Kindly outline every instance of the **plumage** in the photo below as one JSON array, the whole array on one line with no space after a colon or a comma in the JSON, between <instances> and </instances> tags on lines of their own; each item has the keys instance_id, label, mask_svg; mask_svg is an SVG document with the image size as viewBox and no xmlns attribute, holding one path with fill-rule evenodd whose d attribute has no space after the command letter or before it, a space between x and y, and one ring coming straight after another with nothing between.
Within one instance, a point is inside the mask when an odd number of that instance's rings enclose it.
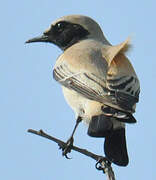
<instances>
[{"instance_id":1,"label":"plumage","mask_svg":"<svg viewBox=\"0 0 156 180\"><path fill-rule=\"evenodd\" d=\"M41 37L28 40L27 43L34 42L49 42L54 44L61 48L63 52L58 58L54 67L53 74L54 79L62 85L63 93L66 100L76 114L77 119L81 118L88 126L88 135L95 137L104 137L105 139L104 148L106 156L110 161L121 166L126 166L128 163L128 158L125 134L125 123L135 123L136 121L132 114L135 112L136 104L139 100L140 84L133 67L125 54L130 48L129 38L125 41L116 46L111 45L105 37L99 25L89 17L80 15L71 15L69 16L65 16L53 22L49 29L45 31ZM74 134L72 133L72 139Z\"/></svg>"},{"instance_id":2,"label":"plumage","mask_svg":"<svg viewBox=\"0 0 156 180\"><path fill-rule=\"evenodd\" d=\"M64 86L74 90L92 100L98 101L106 105L110 106L110 105L120 110L131 112L135 112L134 111L133 105L135 105L137 101L137 96L133 96L130 92L132 91L136 92L135 89L139 90L138 81L136 75L126 56L122 61L127 60L127 62L120 63L120 67L116 66L119 64L117 58L113 60L112 65L109 66L107 62L102 53L104 53L102 49L104 45L100 42L93 40L88 40L80 41L65 51L58 59L55 65L54 70L54 78ZM115 96L120 93L115 92L118 91L128 94L126 95L132 99L132 104L130 104L130 107L125 107L128 106L126 99L125 100L126 102L123 106L119 104L117 99ZM133 71L129 75L124 67L129 64L129 71ZM120 77L120 81L118 81L118 84L114 83L114 78L115 80ZM130 79L133 79L127 85L127 86L123 84ZM125 91L131 86L132 90L129 92ZM120 69L122 70L122 74L120 74ZM115 87L118 86L118 88ZM123 55L118 55L121 56ZM111 84L110 82L111 79Z\"/></svg>"}]
</instances>

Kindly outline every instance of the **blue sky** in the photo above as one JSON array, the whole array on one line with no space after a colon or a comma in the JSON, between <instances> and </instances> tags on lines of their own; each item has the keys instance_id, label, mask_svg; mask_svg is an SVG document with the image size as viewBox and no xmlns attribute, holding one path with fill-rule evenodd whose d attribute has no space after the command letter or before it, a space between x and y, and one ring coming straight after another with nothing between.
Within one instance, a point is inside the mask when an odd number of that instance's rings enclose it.
<instances>
[{"instance_id":1,"label":"blue sky","mask_svg":"<svg viewBox=\"0 0 156 180\"><path fill-rule=\"evenodd\" d=\"M69 0L67 1L33 0L22 1L16 0L12 1L6 0L1 3L0 11L1 25L1 40L0 47L1 51L0 70L1 93L0 94L0 118L1 116L0 137L1 144L0 153L0 175L3 180L18 180L36 179L40 180L65 179L72 179L76 180L83 179L102 179L106 178L102 173L97 171L94 167L95 161L75 152L71 153L72 160L67 160L61 156L61 152L56 144L45 139L27 133L27 129L32 128L37 130L42 129L51 134L66 141L70 134L75 122L74 118L74 114L63 98L62 92L59 84L52 79L52 70L56 59L62 51L50 44L41 43L25 45L24 42L30 38L39 35L56 19L61 16L72 14L83 14L91 17L97 21L101 26L107 39L113 44L117 44L123 41L130 35L132 39L133 48L128 54L140 79L141 85L141 94L140 99L135 116L138 121L137 125L127 125L127 142L130 161L129 165L123 168L113 165L114 170L116 175L116 179L125 180L139 179L144 180L156 178L155 171L155 163L156 159L155 155L156 149L155 136L155 128L156 124L155 117L155 102L156 98L155 93L156 85L155 81L156 73L155 69L156 65L155 54L156 28L155 17L156 19L155 7L156 5L154 0L142 1L125 1L121 0L115 1L112 0L108 1L103 0L95 1L84 0L74 1ZM75 134L75 145L85 148L99 154L103 154L103 139L90 138L86 133L88 128L82 123Z\"/></svg>"}]
</instances>

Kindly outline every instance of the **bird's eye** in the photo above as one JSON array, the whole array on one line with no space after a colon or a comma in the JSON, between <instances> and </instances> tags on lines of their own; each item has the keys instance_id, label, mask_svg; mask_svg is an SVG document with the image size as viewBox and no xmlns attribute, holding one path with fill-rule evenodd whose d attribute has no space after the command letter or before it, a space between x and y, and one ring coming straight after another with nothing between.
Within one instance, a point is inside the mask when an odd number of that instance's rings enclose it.
<instances>
[{"instance_id":1,"label":"bird's eye","mask_svg":"<svg viewBox=\"0 0 156 180\"><path fill-rule=\"evenodd\" d=\"M56 24L56 27L58 31L62 31L65 27L65 23L61 22L60 22Z\"/></svg>"},{"instance_id":2,"label":"bird's eye","mask_svg":"<svg viewBox=\"0 0 156 180\"><path fill-rule=\"evenodd\" d=\"M62 26L63 28L62 23L58 23L57 26L58 28L62 28Z\"/></svg>"}]
</instances>

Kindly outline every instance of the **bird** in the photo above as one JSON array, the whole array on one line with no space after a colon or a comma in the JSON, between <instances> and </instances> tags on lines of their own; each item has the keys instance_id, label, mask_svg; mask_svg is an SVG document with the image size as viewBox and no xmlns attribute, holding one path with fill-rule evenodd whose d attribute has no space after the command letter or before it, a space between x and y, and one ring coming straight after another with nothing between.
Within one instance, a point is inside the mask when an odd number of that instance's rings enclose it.
<instances>
[{"instance_id":1,"label":"bird","mask_svg":"<svg viewBox=\"0 0 156 180\"><path fill-rule=\"evenodd\" d=\"M135 113L136 105L139 101L140 83L135 71L126 54L131 47L130 38L128 38L123 42L113 46L105 37L100 26L96 21L89 17L84 15L66 15L54 21L47 30L43 32L43 35L30 39L25 43L42 42L52 43L57 46L62 50L62 54L57 59L53 71L53 77L57 82L61 84L63 93L66 101L71 107L75 113L76 119L76 123L71 135L66 144L66 147L62 150L63 155L67 157L67 155L71 150L74 140L74 134L80 122L84 122L88 127L87 134L92 137L99 138L104 138L104 153L109 162L113 163L119 166L127 166L129 162L129 158L127 150L125 127L127 123L136 123L136 120L132 113Z\"/></svg>"}]
</instances>

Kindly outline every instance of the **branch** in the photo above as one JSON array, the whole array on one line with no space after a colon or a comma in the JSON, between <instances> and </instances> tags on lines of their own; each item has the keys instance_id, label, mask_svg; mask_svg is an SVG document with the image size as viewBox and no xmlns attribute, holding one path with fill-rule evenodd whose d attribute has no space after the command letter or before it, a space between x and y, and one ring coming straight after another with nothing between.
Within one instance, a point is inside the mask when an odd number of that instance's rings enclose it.
<instances>
[{"instance_id":1,"label":"branch","mask_svg":"<svg viewBox=\"0 0 156 180\"><path fill-rule=\"evenodd\" d=\"M107 180L115 180L115 176L113 170L111 166L111 164L106 158L95 154L85 149L82 149L76 146L71 146L71 149L78 152L91 158L97 161L96 165L96 169L101 170L106 174L107 178ZM47 134L42 130L37 131L32 129L28 129L28 132L31 133L38 135L42 137L46 138L55 142L59 145L60 148L62 148L66 147L66 143L62 141L61 140Z\"/></svg>"}]
</instances>

